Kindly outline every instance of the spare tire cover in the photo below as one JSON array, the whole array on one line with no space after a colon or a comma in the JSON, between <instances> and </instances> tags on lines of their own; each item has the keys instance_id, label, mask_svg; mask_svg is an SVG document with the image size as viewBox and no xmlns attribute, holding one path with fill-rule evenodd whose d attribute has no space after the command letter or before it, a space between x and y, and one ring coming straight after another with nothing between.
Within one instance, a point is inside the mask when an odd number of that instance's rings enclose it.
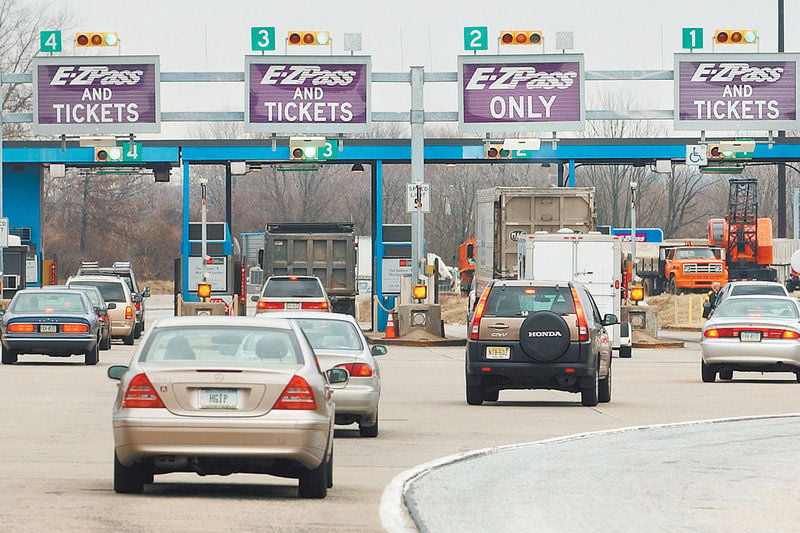
<instances>
[{"instance_id":1,"label":"spare tire cover","mask_svg":"<svg viewBox=\"0 0 800 533\"><path fill-rule=\"evenodd\" d=\"M570 343L570 336L569 327L561 315L548 311L539 311L529 315L522 324L520 330L520 344L524 353L536 361L545 362L553 361L565 353Z\"/></svg>"}]
</instances>

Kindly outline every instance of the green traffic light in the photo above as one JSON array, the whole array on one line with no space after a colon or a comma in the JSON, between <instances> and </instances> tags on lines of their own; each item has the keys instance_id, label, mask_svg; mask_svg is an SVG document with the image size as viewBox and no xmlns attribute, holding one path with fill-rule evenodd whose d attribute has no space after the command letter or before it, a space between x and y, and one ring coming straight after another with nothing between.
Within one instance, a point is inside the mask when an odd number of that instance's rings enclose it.
<instances>
[{"instance_id":1,"label":"green traffic light","mask_svg":"<svg viewBox=\"0 0 800 533\"><path fill-rule=\"evenodd\" d=\"M744 35L744 41L747 43L752 43L756 42L757 38L757 35L755 31L746 31Z\"/></svg>"}]
</instances>

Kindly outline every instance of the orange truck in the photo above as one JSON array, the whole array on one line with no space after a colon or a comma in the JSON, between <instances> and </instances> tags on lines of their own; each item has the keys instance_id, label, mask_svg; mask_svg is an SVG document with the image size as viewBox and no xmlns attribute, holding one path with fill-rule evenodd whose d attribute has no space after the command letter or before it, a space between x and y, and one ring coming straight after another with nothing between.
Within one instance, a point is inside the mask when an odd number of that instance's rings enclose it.
<instances>
[{"instance_id":1,"label":"orange truck","mask_svg":"<svg viewBox=\"0 0 800 533\"><path fill-rule=\"evenodd\" d=\"M459 247L459 258L460 290L463 296L470 292L473 278L475 273L475 239L471 238L464 242Z\"/></svg>"},{"instance_id":2,"label":"orange truck","mask_svg":"<svg viewBox=\"0 0 800 533\"><path fill-rule=\"evenodd\" d=\"M675 294L696 291L707 291L715 281L723 285L728 281L728 273L723 248L711 246L693 245L689 242L683 245L660 245L658 263L652 262L649 266L657 268L647 269L647 265L643 265L643 269L637 269L637 275L641 277L647 294L659 294L666 291Z\"/></svg>"}]
</instances>

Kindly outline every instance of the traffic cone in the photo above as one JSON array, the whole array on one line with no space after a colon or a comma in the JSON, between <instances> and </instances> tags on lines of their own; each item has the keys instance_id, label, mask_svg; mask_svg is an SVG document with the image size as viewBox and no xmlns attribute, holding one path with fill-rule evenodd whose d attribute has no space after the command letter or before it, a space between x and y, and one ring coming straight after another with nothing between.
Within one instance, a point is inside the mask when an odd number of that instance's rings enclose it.
<instances>
[{"instance_id":1,"label":"traffic cone","mask_svg":"<svg viewBox=\"0 0 800 533\"><path fill-rule=\"evenodd\" d=\"M385 333L384 339L391 339L398 338L393 318L393 313L389 311L388 316L388 320L386 328Z\"/></svg>"}]
</instances>

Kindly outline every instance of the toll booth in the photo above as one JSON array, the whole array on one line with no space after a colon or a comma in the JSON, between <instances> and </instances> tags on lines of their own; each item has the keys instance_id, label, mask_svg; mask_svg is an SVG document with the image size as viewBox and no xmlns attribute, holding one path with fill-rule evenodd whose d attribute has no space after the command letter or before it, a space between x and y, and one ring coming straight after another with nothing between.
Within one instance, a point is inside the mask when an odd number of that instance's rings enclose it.
<instances>
[{"instance_id":1,"label":"toll booth","mask_svg":"<svg viewBox=\"0 0 800 533\"><path fill-rule=\"evenodd\" d=\"M203 257L202 224L198 222L191 222L189 226L188 242L189 255L181 257L175 269L176 279L175 287L181 287L180 295L183 302L199 302L197 292L199 283L209 283L211 287L211 302L224 302L229 309L237 309L242 306L246 290L242 277L242 253L238 241L232 237L226 222L206 222L206 257Z\"/></svg>"},{"instance_id":2,"label":"toll booth","mask_svg":"<svg viewBox=\"0 0 800 533\"><path fill-rule=\"evenodd\" d=\"M13 235L9 235L9 246L2 248L3 257L2 299L11 299L18 291L27 287L28 262L28 246L21 243L20 237Z\"/></svg>"},{"instance_id":3,"label":"toll booth","mask_svg":"<svg viewBox=\"0 0 800 533\"><path fill-rule=\"evenodd\" d=\"M383 250L381 265L381 281L382 293L378 295L381 303L377 310L377 331L385 331L388 318L388 314L384 309L394 309L401 291L401 284L402 276L412 276L411 239L411 224L383 224L382 229L382 238L381 243Z\"/></svg>"}]
</instances>

